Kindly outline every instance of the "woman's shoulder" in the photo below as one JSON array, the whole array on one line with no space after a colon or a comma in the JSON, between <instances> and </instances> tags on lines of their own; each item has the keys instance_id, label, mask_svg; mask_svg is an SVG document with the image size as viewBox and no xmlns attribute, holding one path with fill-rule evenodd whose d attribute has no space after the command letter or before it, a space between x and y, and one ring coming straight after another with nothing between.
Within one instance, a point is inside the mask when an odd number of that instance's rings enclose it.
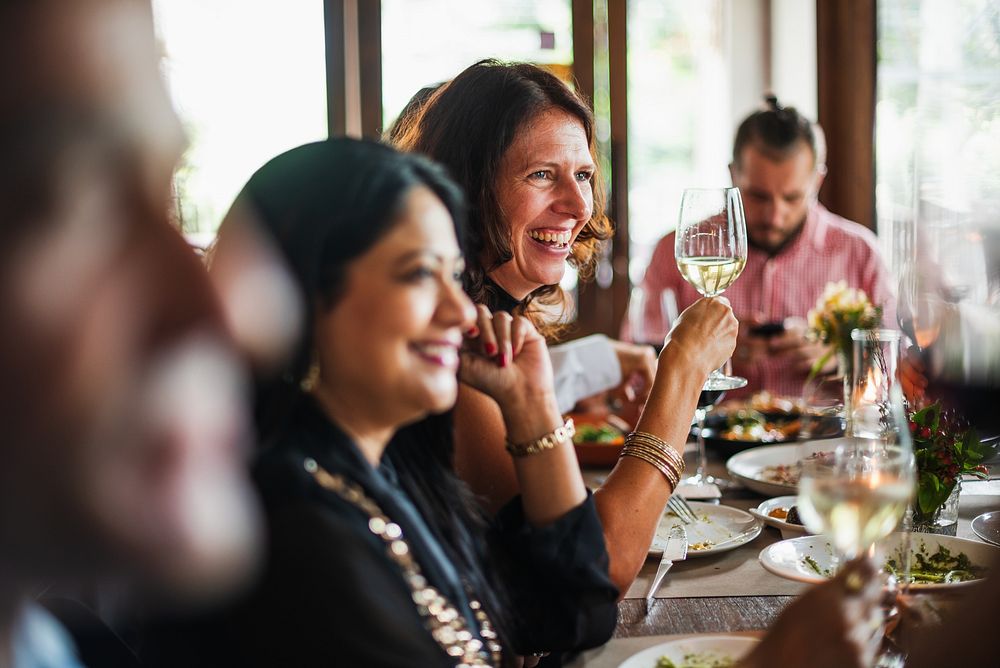
<instances>
[{"instance_id":1,"label":"woman's shoulder","mask_svg":"<svg viewBox=\"0 0 1000 668\"><path fill-rule=\"evenodd\" d=\"M259 492L266 506L281 501L303 500L311 496L311 491L315 483L311 475L305 467L307 456L303 450L294 446L282 445L268 448L257 456L252 466L252 475Z\"/></svg>"}]
</instances>

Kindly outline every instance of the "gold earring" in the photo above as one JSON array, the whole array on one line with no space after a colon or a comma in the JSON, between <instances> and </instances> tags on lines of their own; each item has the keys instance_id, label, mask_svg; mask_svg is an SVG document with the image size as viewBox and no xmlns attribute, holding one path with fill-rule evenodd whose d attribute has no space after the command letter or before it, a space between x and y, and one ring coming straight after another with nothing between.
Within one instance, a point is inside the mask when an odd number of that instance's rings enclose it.
<instances>
[{"instance_id":1,"label":"gold earring","mask_svg":"<svg viewBox=\"0 0 1000 668\"><path fill-rule=\"evenodd\" d=\"M311 393L317 386L320 376L320 366L318 361L315 356L314 356L312 361L306 374L300 381L299 385L302 392L307 393Z\"/></svg>"}]
</instances>

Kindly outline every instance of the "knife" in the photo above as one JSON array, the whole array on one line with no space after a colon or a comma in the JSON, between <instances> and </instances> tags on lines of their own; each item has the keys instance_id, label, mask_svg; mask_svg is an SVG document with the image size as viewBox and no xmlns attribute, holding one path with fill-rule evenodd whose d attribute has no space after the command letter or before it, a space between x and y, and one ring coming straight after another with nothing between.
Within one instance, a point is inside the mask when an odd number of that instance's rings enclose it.
<instances>
[{"instance_id":1,"label":"knife","mask_svg":"<svg viewBox=\"0 0 1000 668\"><path fill-rule=\"evenodd\" d=\"M688 547L686 531L683 525L674 525L670 529L658 568L646 597L646 605L647 611L662 580L675 561L681 561L686 558Z\"/></svg>"}]
</instances>

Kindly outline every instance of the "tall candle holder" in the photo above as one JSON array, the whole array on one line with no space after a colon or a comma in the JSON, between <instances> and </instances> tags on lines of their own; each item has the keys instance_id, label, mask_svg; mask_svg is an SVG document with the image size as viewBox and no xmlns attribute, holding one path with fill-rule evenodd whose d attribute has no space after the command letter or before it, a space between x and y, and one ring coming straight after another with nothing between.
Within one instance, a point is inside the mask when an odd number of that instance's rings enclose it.
<instances>
[{"instance_id":1,"label":"tall candle holder","mask_svg":"<svg viewBox=\"0 0 1000 668\"><path fill-rule=\"evenodd\" d=\"M847 422L846 435L865 438L883 438L898 428L890 413L890 392L897 381L900 341L900 332L888 329L854 329L851 334L853 345L853 362L851 390L849 394L849 404L846 408Z\"/></svg>"}]
</instances>

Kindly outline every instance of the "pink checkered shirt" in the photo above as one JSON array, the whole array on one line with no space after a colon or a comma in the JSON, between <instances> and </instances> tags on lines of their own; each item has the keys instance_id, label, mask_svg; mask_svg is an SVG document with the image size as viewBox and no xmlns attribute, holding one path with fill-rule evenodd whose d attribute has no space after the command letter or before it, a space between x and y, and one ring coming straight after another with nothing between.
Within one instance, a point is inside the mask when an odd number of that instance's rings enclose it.
<instances>
[{"instance_id":1,"label":"pink checkered shirt","mask_svg":"<svg viewBox=\"0 0 1000 668\"><path fill-rule=\"evenodd\" d=\"M862 289L875 304L882 304L884 309L883 323L895 328L894 298L888 271L877 249L876 237L870 230L830 212L821 205L817 204L810 208L802 233L777 255L773 256L751 246L745 268L739 279L725 292L738 319L748 321L754 313L765 322L779 322L790 316L806 317L829 281L846 280L849 287ZM701 297L682 277L677 268L674 255L674 234L670 233L657 244L642 284L646 295L660 295L665 288L674 290L679 311ZM734 373L749 380L746 390L730 393L728 397L744 395L764 389L783 396L800 396L806 375L793 371L783 360L767 359L755 364L742 363L733 358ZM645 299L645 329L650 330L651 323L662 323L660 299ZM625 325L622 339L629 339Z\"/></svg>"}]
</instances>

